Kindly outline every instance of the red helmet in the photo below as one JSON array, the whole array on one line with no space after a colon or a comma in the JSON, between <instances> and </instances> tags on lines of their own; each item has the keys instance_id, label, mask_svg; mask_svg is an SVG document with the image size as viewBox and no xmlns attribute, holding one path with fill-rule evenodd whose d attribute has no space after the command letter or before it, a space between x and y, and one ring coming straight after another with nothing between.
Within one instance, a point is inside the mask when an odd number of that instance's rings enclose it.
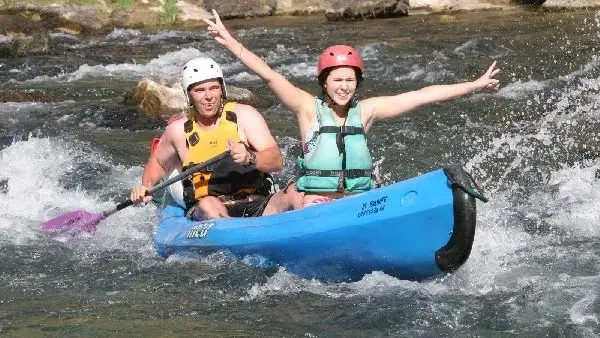
<instances>
[{"instance_id":1,"label":"red helmet","mask_svg":"<svg viewBox=\"0 0 600 338\"><path fill-rule=\"evenodd\" d=\"M345 45L334 45L325 49L318 59L317 75L320 76L325 69L337 66L349 66L358 68L362 73L364 70L364 64L358 52L353 47Z\"/></svg>"}]
</instances>

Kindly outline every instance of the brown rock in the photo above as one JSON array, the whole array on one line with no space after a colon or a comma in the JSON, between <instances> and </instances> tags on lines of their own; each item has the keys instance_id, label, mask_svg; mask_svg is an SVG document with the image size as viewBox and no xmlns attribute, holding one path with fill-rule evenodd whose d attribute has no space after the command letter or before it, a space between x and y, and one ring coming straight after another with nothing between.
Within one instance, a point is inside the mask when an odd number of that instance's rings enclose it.
<instances>
[{"instance_id":1,"label":"brown rock","mask_svg":"<svg viewBox=\"0 0 600 338\"><path fill-rule=\"evenodd\" d=\"M209 11L216 9L220 17L225 19L267 16L273 15L274 12L277 5L277 0L256 0L234 1L212 0L204 0L204 7Z\"/></svg>"},{"instance_id":2,"label":"brown rock","mask_svg":"<svg viewBox=\"0 0 600 338\"><path fill-rule=\"evenodd\" d=\"M600 7L600 0L546 0L543 7L556 9L579 8L596 8Z\"/></svg>"},{"instance_id":3,"label":"brown rock","mask_svg":"<svg viewBox=\"0 0 600 338\"><path fill-rule=\"evenodd\" d=\"M410 7L408 0L349 0L337 0L332 3L332 5L325 13L326 18L331 21L381 18L407 16Z\"/></svg>"},{"instance_id":4,"label":"brown rock","mask_svg":"<svg viewBox=\"0 0 600 338\"><path fill-rule=\"evenodd\" d=\"M110 15L110 22L111 26L116 27L139 28L146 26L156 26L160 21L160 7L153 8L148 6L143 6L139 6L124 8L126 7L117 8L112 11Z\"/></svg>"},{"instance_id":5,"label":"brown rock","mask_svg":"<svg viewBox=\"0 0 600 338\"><path fill-rule=\"evenodd\" d=\"M202 22L202 18L207 19L212 18L212 13L209 13L202 5L204 4L197 4L184 1L178 1L177 4L178 13L177 16L177 21L182 22L194 21L198 22Z\"/></svg>"},{"instance_id":6,"label":"brown rock","mask_svg":"<svg viewBox=\"0 0 600 338\"><path fill-rule=\"evenodd\" d=\"M147 78L143 78L138 84L134 90L133 97L142 111L148 116L153 119L158 119L167 120L171 117L180 114L184 112L186 107L186 101L180 85L179 88L168 87L164 85Z\"/></svg>"},{"instance_id":7,"label":"brown rock","mask_svg":"<svg viewBox=\"0 0 600 338\"><path fill-rule=\"evenodd\" d=\"M310 15L318 13L325 13L325 10L331 6L333 0L278 0L277 2L275 14L294 15Z\"/></svg>"},{"instance_id":8,"label":"brown rock","mask_svg":"<svg viewBox=\"0 0 600 338\"><path fill-rule=\"evenodd\" d=\"M141 79L133 92L132 99L146 115L153 119L159 119L167 121L169 118L182 113L187 109L187 103L180 83L176 77L160 78L157 82L147 78ZM263 106L265 101L246 89L228 85L228 100L258 106Z\"/></svg>"},{"instance_id":9,"label":"brown rock","mask_svg":"<svg viewBox=\"0 0 600 338\"><path fill-rule=\"evenodd\" d=\"M86 32L93 32L101 30L107 26L109 22L109 16L110 12L105 7L95 6L87 6L66 5L56 7L56 13L60 15L63 20L73 24L75 29L80 28L81 31Z\"/></svg>"},{"instance_id":10,"label":"brown rock","mask_svg":"<svg viewBox=\"0 0 600 338\"><path fill-rule=\"evenodd\" d=\"M22 27L23 32L42 31L52 30L58 27L65 27L73 30L87 32L93 32L105 27L108 22L108 13L107 8L99 4L82 6L67 4L40 4L29 3L12 6L2 11L7 14L26 18L30 25ZM24 25L25 21L20 20L19 24Z\"/></svg>"},{"instance_id":11,"label":"brown rock","mask_svg":"<svg viewBox=\"0 0 600 338\"><path fill-rule=\"evenodd\" d=\"M512 0L411 0L410 2L411 8L410 14L448 13L451 12L483 10L501 10L506 9L508 10L517 8L517 4Z\"/></svg>"},{"instance_id":12,"label":"brown rock","mask_svg":"<svg viewBox=\"0 0 600 338\"><path fill-rule=\"evenodd\" d=\"M59 32L71 35L78 35L82 32L81 31L73 29L66 27L57 27L55 30Z\"/></svg>"}]
</instances>

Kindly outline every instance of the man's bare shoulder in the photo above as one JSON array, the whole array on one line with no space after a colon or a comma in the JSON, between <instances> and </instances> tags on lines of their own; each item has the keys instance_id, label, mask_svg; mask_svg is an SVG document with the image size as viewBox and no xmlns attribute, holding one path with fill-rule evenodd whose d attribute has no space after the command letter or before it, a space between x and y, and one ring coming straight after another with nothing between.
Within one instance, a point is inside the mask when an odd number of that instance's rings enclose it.
<instances>
[{"instance_id":1,"label":"man's bare shoulder","mask_svg":"<svg viewBox=\"0 0 600 338\"><path fill-rule=\"evenodd\" d=\"M249 116L251 117L259 115L262 116L255 107L246 104L236 103L234 110L235 111L236 115L245 116Z\"/></svg>"},{"instance_id":2,"label":"man's bare shoulder","mask_svg":"<svg viewBox=\"0 0 600 338\"><path fill-rule=\"evenodd\" d=\"M171 120L167 126L164 133L163 132L163 137L165 137L175 139L179 137L185 137L184 126L185 122L187 121L187 117L182 115L182 117L174 120Z\"/></svg>"},{"instance_id":3,"label":"man's bare shoulder","mask_svg":"<svg viewBox=\"0 0 600 338\"><path fill-rule=\"evenodd\" d=\"M237 103L235 107L234 111L236 115L238 124L241 126L251 126L257 123L265 123L262 115L257 109L252 106L244 104Z\"/></svg>"}]
</instances>

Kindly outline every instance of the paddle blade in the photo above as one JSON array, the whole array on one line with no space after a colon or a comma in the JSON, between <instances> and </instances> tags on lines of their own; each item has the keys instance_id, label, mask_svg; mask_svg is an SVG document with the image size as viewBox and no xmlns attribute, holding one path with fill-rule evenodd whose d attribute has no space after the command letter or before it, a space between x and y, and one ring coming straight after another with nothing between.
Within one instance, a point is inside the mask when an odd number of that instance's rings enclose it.
<instances>
[{"instance_id":1,"label":"paddle blade","mask_svg":"<svg viewBox=\"0 0 600 338\"><path fill-rule=\"evenodd\" d=\"M74 211L54 218L42 223L42 229L48 232L75 232L86 231L92 233L96 231L96 227L99 222L104 219L104 215L101 213L91 213L79 210L80 211Z\"/></svg>"}]
</instances>

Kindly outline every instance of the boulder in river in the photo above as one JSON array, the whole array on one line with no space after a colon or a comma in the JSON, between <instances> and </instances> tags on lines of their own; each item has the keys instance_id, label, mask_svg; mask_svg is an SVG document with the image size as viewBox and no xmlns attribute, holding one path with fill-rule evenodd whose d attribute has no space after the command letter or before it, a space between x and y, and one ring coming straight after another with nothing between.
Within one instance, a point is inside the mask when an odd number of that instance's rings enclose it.
<instances>
[{"instance_id":1,"label":"boulder in river","mask_svg":"<svg viewBox=\"0 0 600 338\"><path fill-rule=\"evenodd\" d=\"M50 47L50 38L47 32L36 32L35 34L29 35L18 34L0 35L0 58L20 57L27 55L39 55L48 54Z\"/></svg>"},{"instance_id":2,"label":"boulder in river","mask_svg":"<svg viewBox=\"0 0 600 338\"><path fill-rule=\"evenodd\" d=\"M183 113L187 108L187 102L179 80L175 77L166 77L155 81L148 78L144 78L140 80L135 88L132 96L133 100L146 115L153 119L167 120L176 115ZM228 96L228 100L234 101L259 107L265 105L265 100L259 97L248 90L243 88L227 85Z\"/></svg>"}]
</instances>

